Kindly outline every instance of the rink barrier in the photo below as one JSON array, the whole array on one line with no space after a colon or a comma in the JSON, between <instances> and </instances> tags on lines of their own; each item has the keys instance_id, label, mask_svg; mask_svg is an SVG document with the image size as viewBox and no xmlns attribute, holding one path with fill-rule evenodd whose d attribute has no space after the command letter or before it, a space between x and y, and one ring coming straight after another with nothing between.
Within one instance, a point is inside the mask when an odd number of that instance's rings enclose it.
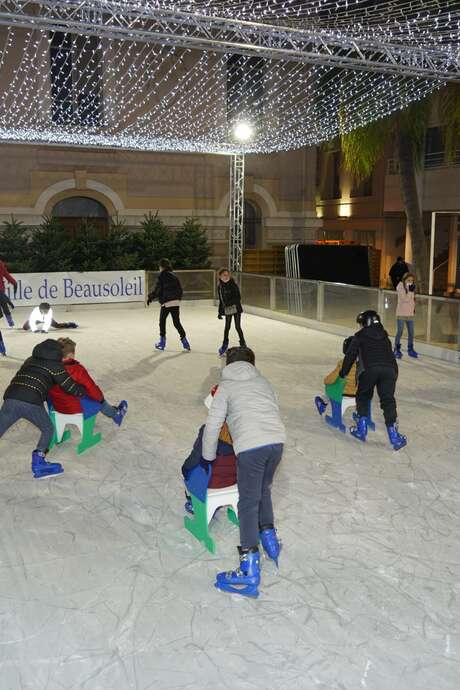
<instances>
[{"instance_id":1,"label":"rink barrier","mask_svg":"<svg viewBox=\"0 0 460 690\"><path fill-rule=\"evenodd\" d=\"M390 290L318 281L312 281L257 274L240 273L237 277L240 286L245 312L346 337L357 330L356 317L359 312L368 309L375 309L381 316L383 324L390 336L394 337L396 330L396 313L397 293ZM459 363L460 321L460 300L422 295L417 295L416 312L414 321L416 348L421 354L452 362ZM403 350L407 341L402 338Z\"/></svg>"}]
</instances>

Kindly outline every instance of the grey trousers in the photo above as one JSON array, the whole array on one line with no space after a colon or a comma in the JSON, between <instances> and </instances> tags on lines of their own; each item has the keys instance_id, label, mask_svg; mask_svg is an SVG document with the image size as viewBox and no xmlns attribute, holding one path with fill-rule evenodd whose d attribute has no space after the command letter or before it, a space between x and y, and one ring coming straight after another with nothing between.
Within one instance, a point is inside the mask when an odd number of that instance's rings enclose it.
<instances>
[{"instance_id":1,"label":"grey trousers","mask_svg":"<svg viewBox=\"0 0 460 690\"><path fill-rule=\"evenodd\" d=\"M242 548L257 547L259 539L259 527L263 525L274 524L274 519L271 495L271 488L275 472L281 460L283 451L283 444L275 444L262 447L240 453L237 457L237 479L239 495L238 510L238 516L240 528L240 542Z\"/></svg>"},{"instance_id":2,"label":"grey trousers","mask_svg":"<svg viewBox=\"0 0 460 690\"><path fill-rule=\"evenodd\" d=\"M43 405L34 404L14 399L6 399L0 411L0 438L14 424L21 419L25 419L30 422L40 430L41 434L36 450L47 452L54 433L54 429L50 418Z\"/></svg>"}]
</instances>

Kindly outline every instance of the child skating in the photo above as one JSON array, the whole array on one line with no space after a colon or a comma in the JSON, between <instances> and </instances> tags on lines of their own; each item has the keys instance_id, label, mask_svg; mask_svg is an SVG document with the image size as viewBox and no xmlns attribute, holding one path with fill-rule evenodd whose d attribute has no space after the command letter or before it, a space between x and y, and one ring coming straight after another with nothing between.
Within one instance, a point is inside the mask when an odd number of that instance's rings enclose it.
<instances>
[{"instance_id":1,"label":"child skating","mask_svg":"<svg viewBox=\"0 0 460 690\"><path fill-rule=\"evenodd\" d=\"M15 375L4 393L4 402L0 412L0 438L13 424L22 419L27 420L40 430L41 435L37 445L32 454L32 471L35 478L41 478L58 474L64 471L61 464L47 462L45 458L54 434L53 425L45 409L44 404L50 390L56 384L72 396L80 397L86 395L86 389L72 379L66 371L62 363L62 352L60 344L55 340L47 339L34 347L31 357L27 359Z\"/></svg>"},{"instance_id":2,"label":"child skating","mask_svg":"<svg viewBox=\"0 0 460 690\"><path fill-rule=\"evenodd\" d=\"M155 344L155 349L162 351L166 348L166 327L167 317L171 314L174 326L178 333L184 350L189 351L191 350L186 334L180 320L180 305L183 294L182 286L179 280L172 270L172 265L168 259L161 259L159 263L160 274L159 274L155 288L148 296L147 305L157 299L161 305L159 321L160 337L159 342Z\"/></svg>"},{"instance_id":3,"label":"child skating","mask_svg":"<svg viewBox=\"0 0 460 690\"><path fill-rule=\"evenodd\" d=\"M207 461L215 461L219 436L225 420L230 431L237 460L237 481L239 494L238 515L240 528L239 567L235 570L217 574L215 586L224 591L254 597L259 596L260 572L259 540L268 557L277 564L281 546L274 525L274 517L271 496L271 488L275 472L281 460L285 438L285 429L281 419L276 396L268 381L256 370L254 353L248 347L230 348L227 353L226 366L222 371L222 378L210 408L203 436L203 458Z\"/></svg>"},{"instance_id":4,"label":"child skating","mask_svg":"<svg viewBox=\"0 0 460 690\"><path fill-rule=\"evenodd\" d=\"M396 311L397 325L397 329L394 352L396 358L401 359L403 355L401 351L401 338L405 324L407 328L408 338L408 355L414 358L418 358L418 354L414 348L414 326L416 286L414 276L410 273L406 273L396 287L397 295L397 306Z\"/></svg>"},{"instance_id":5,"label":"child skating","mask_svg":"<svg viewBox=\"0 0 460 690\"><path fill-rule=\"evenodd\" d=\"M221 268L218 273L219 280L218 289L219 304L218 315L219 319L225 318L225 325L222 345L218 352L220 356L224 355L228 348L229 340L229 335L233 318L239 341L241 347L246 347L245 338L241 326L241 315L243 311L241 303L241 296L240 291L230 272L227 268Z\"/></svg>"},{"instance_id":6,"label":"child skating","mask_svg":"<svg viewBox=\"0 0 460 690\"><path fill-rule=\"evenodd\" d=\"M399 433L397 423L397 412L395 396L395 390L398 373L397 365L389 338L381 323L379 315L374 310L367 310L357 315L357 323L362 327L354 336L348 348L338 377L333 385L337 394L343 393L346 383L346 378L355 362L357 362L358 380L358 386L356 394L356 403L357 417L356 426L350 427L350 433L356 438L362 441L366 441L368 429L368 416L369 406L376 386L390 442L396 451L408 444L405 436Z\"/></svg>"}]
</instances>

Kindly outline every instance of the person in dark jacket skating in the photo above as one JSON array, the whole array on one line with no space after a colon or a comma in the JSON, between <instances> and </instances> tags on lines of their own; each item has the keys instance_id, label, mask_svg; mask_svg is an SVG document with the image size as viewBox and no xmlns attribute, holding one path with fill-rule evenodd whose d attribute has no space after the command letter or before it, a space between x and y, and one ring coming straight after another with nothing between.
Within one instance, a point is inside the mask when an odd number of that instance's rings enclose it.
<instances>
[{"instance_id":1,"label":"person in dark jacket skating","mask_svg":"<svg viewBox=\"0 0 460 690\"><path fill-rule=\"evenodd\" d=\"M32 469L35 479L62 473L63 469L61 464L46 462L45 457L54 433L53 426L44 406L49 391L56 383L68 393L80 397L86 395L86 389L74 381L67 373L62 363L62 350L60 344L55 340L47 339L34 347L31 357L26 360L11 381L3 396L4 402L0 412L0 438L13 424L22 419L29 421L42 432L36 448L32 454Z\"/></svg>"},{"instance_id":2,"label":"person in dark jacket skating","mask_svg":"<svg viewBox=\"0 0 460 690\"><path fill-rule=\"evenodd\" d=\"M14 322L11 315L10 307L15 308L5 291L5 280L12 285L14 290L14 295L16 295L17 287L17 282L14 277L10 274L6 265L0 256L0 319L3 314L10 328L14 327Z\"/></svg>"},{"instance_id":3,"label":"person in dark jacket skating","mask_svg":"<svg viewBox=\"0 0 460 690\"><path fill-rule=\"evenodd\" d=\"M358 314L357 323L362 327L353 337L346 354L338 377L334 385L343 392L348 374L357 359L358 386L356 396L357 418L356 426L350 427L350 433L361 441L365 441L367 436L367 427L369 404L373 396L374 388L377 388L390 442L396 451L406 445L407 441L406 437L399 433L397 425L397 412L395 396L395 390L398 370L391 343L387 333L382 326L379 315L374 310L368 310Z\"/></svg>"},{"instance_id":4,"label":"person in dark jacket skating","mask_svg":"<svg viewBox=\"0 0 460 690\"><path fill-rule=\"evenodd\" d=\"M227 268L221 268L218 273L219 280L218 289L219 304L218 313L218 318L221 319L225 317L225 325L223 342L218 352L221 357L226 353L229 343L229 337L232 321L234 318L235 328L239 337L240 347L246 347L244 335L241 326L241 315L243 311L241 303L241 296L239 288Z\"/></svg>"},{"instance_id":5,"label":"person in dark jacket skating","mask_svg":"<svg viewBox=\"0 0 460 690\"><path fill-rule=\"evenodd\" d=\"M160 341L155 345L155 349L163 351L166 346L166 323L168 315L171 314L175 328L178 332L184 350L190 351L190 345L187 339L185 331L180 320L180 304L183 294L182 286L177 276L173 273L171 264L168 259L161 259L159 263L160 274L154 289L148 296L147 305L157 299L161 306L159 322L160 336Z\"/></svg>"}]
</instances>

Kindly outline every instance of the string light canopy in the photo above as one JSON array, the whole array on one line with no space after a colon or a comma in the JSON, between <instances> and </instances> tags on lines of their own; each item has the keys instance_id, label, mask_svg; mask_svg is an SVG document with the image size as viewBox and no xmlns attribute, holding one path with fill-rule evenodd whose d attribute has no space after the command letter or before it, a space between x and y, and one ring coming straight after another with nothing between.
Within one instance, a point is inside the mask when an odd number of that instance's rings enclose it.
<instances>
[{"instance_id":1,"label":"string light canopy","mask_svg":"<svg viewBox=\"0 0 460 690\"><path fill-rule=\"evenodd\" d=\"M18 142L37 142L146 150L227 153L272 152L316 144L401 109L452 81L460 82L460 3L438 0L225 0L128 1L32 0L9 0L0 3L0 139Z\"/></svg>"}]
</instances>

